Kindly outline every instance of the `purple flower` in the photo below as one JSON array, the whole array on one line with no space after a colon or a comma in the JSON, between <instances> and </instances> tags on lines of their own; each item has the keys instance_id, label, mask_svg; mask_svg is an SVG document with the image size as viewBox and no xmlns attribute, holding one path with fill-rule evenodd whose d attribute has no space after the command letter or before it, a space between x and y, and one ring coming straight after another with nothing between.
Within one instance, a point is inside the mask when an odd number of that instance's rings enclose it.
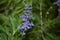
<instances>
[{"instance_id":1,"label":"purple flower","mask_svg":"<svg viewBox=\"0 0 60 40\"><path fill-rule=\"evenodd\" d=\"M21 24L23 25L17 27L19 28L17 29L21 30L25 30L30 29L30 26L34 26L35 25L31 22L27 21Z\"/></svg>"},{"instance_id":2,"label":"purple flower","mask_svg":"<svg viewBox=\"0 0 60 40\"><path fill-rule=\"evenodd\" d=\"M26 18L21 19L24 21L25 21L29 20Z\"/></svg>"},{"instance_id":3,"label":"purple flower","mask_svg":"<svg viewBox=\"0 0 60 40\"><path fill-rule=\"evenodd\" d=\"M27 8L30 10L33 8L31 7Z\"/></svg>"},{"instance_id":4,"label":"purple flower","mask_svg":"<svg viewBox=\"0 0 60 40\"><path fill-rule=\"evenodd\" d=\"M32 22L27 21L23 23L23 25L34 26L33 22Z\"/></svg>"},{"instance_id":5,"label":"purple flower","mask_svg":"<svg viewBox=\"0 0 60 40\"><path fill-rule=\"evenodd\" d=\"M21 17L23 21L27 21L28 20L26 16L24 15L20 16L20 19Z\"/></svg>"},{"instance_id":6,"label":"purple flower","mask_svg":"<svg viewBox=\"0 0 60 40\"><path fill-rule=\"evenodd\" d=\"M31 16L32 18L32 14L29 14L30 9L32 9L32 7L29 7L27 3L25 6L24 15L20 16L21 19L22 17L23 22L21 26L18 26L18 30L22 30L25 31L31 28L30 26L34 26L33 22L31 22L28 20ZM27 12L28 12L28 13L27 14Z\"/></svg>"},{"instance_id":7,"label":"purple flower","mask_svg":"<svg viewBox=\"0 0 60 40\"><path fill-rule=\"evenodd\" d=\"M25 7L29 7L28 3L27 5L26 3Z\"/></svg>"},{"instance_id":8,"label":"purple flower","mask_svg":"<svg viewBox=\"0 0 60 40\"><path fill-rule=\"evenodd\" d=\"M28 18L32 17L32 14L25 14L27 18Z\"/></svg>"},{"instance_id":9,"label":"purple flower","mask_svg":"<svg viewBox=\"0 0 60 40\"><path fill-rule=\"evenodd\" d=\"M27 18L25 17L27 16L24 15L20 16L20 18Z\"/></svg>"},{"instance_id":10,"label":"purple flower","mask_svg":"<svg viewBox=\"0 0 60 40\"><path fill-rule=\"evenodd\" d=\"M27 30L26 26L27 27L28 26L22 25L20 26L18 26L18 30Z\"/></svg>"},{"instance_id":11,"label":"purple flower","mask_svg":"<svg viewBox=\"0 0 60 40\"><path fill-rule=\"evenodd\" d=\"M29 8L28 4L26 4L24 9L28 9Z\"/></svg>"},{"instance_id":12,"label":"purple flower","mask_svg":"<svg viewBox=\"0 0 60 40\"><path fill-rule=\"evenodd\" d=\"M24 13L26 14L19 17L23 19L23 20L27 20L28 18L32 17L32 14Z\"/></svg>"},{"instance_id":13,"label":"purple flower","mask_svg":"<svg viewBox=\"0 0 60 40\"><path fill-rule=\"evenodd\" d=\"M18 29L20 30L27 31L25 30L29 29L31 28L27 25L21 25L23 26L19 26Z\"/></svg>"},{"instance_id":14,"label":"purple flower","mask_svg":"<svg viewBox=\"0 0 60 40\"><path fill-rule=\"evenodd\" d=\"M29 23L32 25L30 26L34 26L33 22Z\"/></svg>"},{"instance_id":15,"label":"purple flower","mask_svg":"<svg viewBox=\"0 0 60 40\"><path fill-rule=\"evenodd\" d=\"M30 8L28 4L26 4L24 9L27 10L27 9L30 10L32 9L31 5Z\"/></svg>"},{"instance_id":16,"label":"purple flower","mask_svg":"<svg viewBox=\"0 0 60 40\"><path fill-rule=\"evenodd\" d=\"M60 0L57 1L52 4L57 4L55 5L60 6Z\"/></svg>"}]
</instances>

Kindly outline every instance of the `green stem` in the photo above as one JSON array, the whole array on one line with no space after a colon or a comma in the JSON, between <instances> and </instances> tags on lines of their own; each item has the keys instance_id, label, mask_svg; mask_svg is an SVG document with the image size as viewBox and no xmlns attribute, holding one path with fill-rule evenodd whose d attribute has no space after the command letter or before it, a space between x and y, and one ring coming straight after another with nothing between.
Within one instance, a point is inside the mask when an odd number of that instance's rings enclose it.
<instances>
[{"instance_id":1,"label":"green stem","mask_svg":"<svg viewBox=\"0 0 60 40\"><path fill-rule=\"evenodd\" d=\"M45 39L43 32L43 22L42 17L43 19L42 14L42 6L43 0L41 0L40 3L40 16L41 22L40 20L41 26L40 32L41 34L42 40L46 40Z\"/></svg>"}]
</instances>

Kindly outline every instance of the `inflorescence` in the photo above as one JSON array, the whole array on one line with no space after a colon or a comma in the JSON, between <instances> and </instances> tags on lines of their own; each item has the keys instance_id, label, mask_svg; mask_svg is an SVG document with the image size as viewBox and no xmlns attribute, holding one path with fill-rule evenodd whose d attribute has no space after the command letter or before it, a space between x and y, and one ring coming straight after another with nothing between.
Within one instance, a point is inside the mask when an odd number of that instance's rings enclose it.
<instances>
[{"instance_id":1,"label":"inflorescence","mask_svg":"<svg viewBox=\"0 0 60 40\"><path fill-rule=\"evenodd\" d=\"M24 15L20 16L21 19L22 17L23 22L21 26L18 26L18 30L22 30L25 31L31 28L31 26L34 26L33 22L31 22L28 20L31 16L32 18L32 14L29 14L30 10L32 10L32 7L29 7L28 4L26 4L24 10Z\"/></svg>"}]
</instances>

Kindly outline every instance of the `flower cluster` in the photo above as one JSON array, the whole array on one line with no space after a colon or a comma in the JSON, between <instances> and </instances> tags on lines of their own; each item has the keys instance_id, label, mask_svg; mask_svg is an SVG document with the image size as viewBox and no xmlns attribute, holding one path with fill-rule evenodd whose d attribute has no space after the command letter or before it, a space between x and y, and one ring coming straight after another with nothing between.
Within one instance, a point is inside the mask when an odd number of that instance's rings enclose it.
<instances>
[{"instance_id":1,"label":"flower cluster","mask_svg":"<svg viewBox=\"0 0 60 40\"><path fill-rule=\"evenodd\" d=\"M31 16L32 18L32 14L29 14L29 13L32 8L33 7L29 7L28 4L26 4L24 10L24 15L20 16L21 19L22 17L23 22L21 26L18 26L18 29L21 30L26 31L26 30L31 28L31 26L34 26L33 22L31 22L28 20Z\"/></svg>"},{"instance_id":2,"label":"flower cluster","mask_svg":"<svg viewBox=\"0 0 60 40\"><path fill-rule=\"evenodd\" d=\"M55 5L60 6L60 0L57 1L52 4L57 4Z\"/></svg>"}]
</instances>

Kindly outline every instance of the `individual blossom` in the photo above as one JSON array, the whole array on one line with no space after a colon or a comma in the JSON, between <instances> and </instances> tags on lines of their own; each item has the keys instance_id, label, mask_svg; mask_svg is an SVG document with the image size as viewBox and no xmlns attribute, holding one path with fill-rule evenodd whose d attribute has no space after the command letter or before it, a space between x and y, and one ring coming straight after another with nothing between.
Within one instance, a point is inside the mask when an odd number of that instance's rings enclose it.
<instances>
[{"instance_id":1,"label":"individual blossom","mask_svg":"<svg viewBox=\"0 0 60 40\"><path fill-rule=\"evenodd\" d=\"M29 19L25 16L27 15L23 15L19 17L22 18L23 21L27 21Z\"/></svg>"},{"instance_id":2,"label":"individual blossom","mask_svg":"<svg viewBox=\"0 0 60 40\"><path fill-rule=\"evenodd\" d=\"M28 18L32 17L32 14L25 14L27 18Z\"/></svg>"},{"instance_id":3,"label":"individual blossom","mask_svg":"<svg viewBox=\"0 0 60 40\"><path fill-rule=\"evenodd\" d=\"M22 25L18 27L19 30L26 31L28 27L27 25Z\"/></svg>"},{"instance_id":4,"label":"individual blossom","mask_svg":"<svg viewBox=\"0 0 60 40\"><path fill-rule=\"evenodd\" d=\"M23 21L28 21L29 18L32 17L32 14L25 13L27 14L20 16L20 19L21 17Z\"/></svg>"},{"instance_id":5,"label":"individual blossom","mask_svg":"<svg viewBox=\"0 0 60 40\"><path fill-rule=\"evenodd\" d=\"M29 7L27 3L24 8L24 13L29 13L32 8L31 6Z\"/></svg>"},{"instance_id":6,"label":"individual blossom","mask_svg":"<svg viewBox=\"0 0 60 40\"><path fill-rule=\"evenodd\" d=\"M27 5L26 3L24 10L31 10L32 8L32 6L29 7L28 3Z\"/></svg>"},{"instance_id":7,"label":"individual blossom","mask_svg":"<svg viewBox=\"0 0 60 40\"><path fill-rule=\"evenodd\" d=\"M34 26L33 22L25 21L27 22L23 22L21 26L18 26L18 29L21 30L25 31L31 28L30 26Z\"/></svg>"},{"instance_id":8,"label":"individual blossom","mask_svg":"<svg viewBox=\"0 0 60 40\"><path fill-rule=\"evenodd\" d=\"M33 22L26 21L28 22L24 22L23 25L32 26L34 26Z\"/></svg>"}]
</instances>

